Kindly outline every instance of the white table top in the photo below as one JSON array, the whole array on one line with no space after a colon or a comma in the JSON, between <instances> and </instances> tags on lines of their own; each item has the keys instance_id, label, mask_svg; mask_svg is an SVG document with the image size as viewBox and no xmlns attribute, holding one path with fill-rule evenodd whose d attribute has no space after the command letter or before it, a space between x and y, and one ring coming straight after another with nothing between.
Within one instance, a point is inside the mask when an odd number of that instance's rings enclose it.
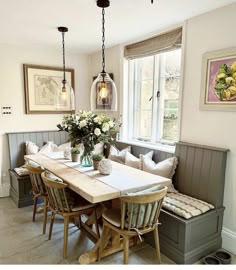
<instances>
[{"instance_id":1,"label":"white table top","mask_svg":"<svg viewBox=\"0 0 236 270\"><path fill-rule=\"evenodd\" d=\"M41 154L24 156L26 160L31 160L39 164L66 182L71 189L78 193L86 199L93 203L104 201L120 197L128 192L135 192L142 189L158 184L165 186L170 186L172 182L170 179L152 174L112 161L112 173L109 175L101 175L98 171L93 169L93 167L83 167L78 163L65 160L61 152L56 152L45 155Z\"/></svg>"}]
</instances>

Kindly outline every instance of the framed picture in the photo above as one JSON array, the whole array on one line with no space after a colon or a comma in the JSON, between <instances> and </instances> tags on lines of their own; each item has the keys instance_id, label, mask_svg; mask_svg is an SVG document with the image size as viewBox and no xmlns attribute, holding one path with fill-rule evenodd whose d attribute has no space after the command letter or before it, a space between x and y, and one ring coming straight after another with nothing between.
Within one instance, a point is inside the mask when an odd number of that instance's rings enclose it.
<instances>
[{"instance_id":1,"label":"framed picture","mask_svg":"<svg viewBox=\"0 0 236 270\"><path fill-rule=\"evenodd\" d=\"M67 113L71 112L72 105L70 104L75 101L71 96L69 92L62 93L61 88L61 84L63 77L63 70L62 68L43 66L23 64L24 74L24 86L25 94L26 114L50 114ZM68 85L74 89L74 69L66 69L66 78Z\"/></svg>"},{"instance_id":2,"label":"framed picture","mask_svg":"<svg viewBox=\"0 0 236 270\"><path fill-rule=\"evenodd\" d=\"M108 82L106 83L107 89L107 91L105 95L103 97L103 94L101 90L101 82L97 82L96 87L96 92L95 97L94 97L96 101L95 104L95 110L111 110L112 104L113 95L112 90L112 84ZM110 78L113 80L113 73L109 73ZM94 76L93 79L94 80L98 77L96 76Z\"/></svg>"},{"instance_id":3,"label":"framed picture","mask_svg":"<svg viewBox=\"0 0 236 270\"><path fill-rule=\"evenodd\" d=\"M202 67L202 79L201 86L200 105L200 109L205 110L213 110L232 111L236 111L236 47L232 48L205 53L203 56Z\"/></svg>"}]
</instances>

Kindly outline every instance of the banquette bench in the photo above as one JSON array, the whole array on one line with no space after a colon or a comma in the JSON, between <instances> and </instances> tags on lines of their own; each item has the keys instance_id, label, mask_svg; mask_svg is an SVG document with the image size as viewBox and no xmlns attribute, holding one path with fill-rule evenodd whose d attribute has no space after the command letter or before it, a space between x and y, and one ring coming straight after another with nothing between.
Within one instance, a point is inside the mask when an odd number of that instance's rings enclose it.
<instances>
[{"instance_id":1,"label":"banquette bench","mask_svg":"<svg viewBox=\"0 0 236 270\"><path fill-rule=\"evenodd\" d=\"M185 219L164 209L161 210L159 232L161 252L171 259L175 262L181 264L190 264L195 262L201 258L218 249L221 248L222 242L221 234L224 208L223 201L227 153L227 149L205 146L182 142L176 143L175 153L173 154L157 150L154 151L153 161L158 162L174 155L178 158L178 164L176 172L173 178L173 184L178 191L184 194L207 202L215 206L215 209L195 217L189 219ZM140 154L146 154L152 149L134 145L131 145L131 153L138 158ZM154 240L152 234L148 234L145 240L152 245L155 246ZM116 142L116 147L121 150L129 145L125 143Z\"/></svg>"},{"instance_id":2,"label":"banquette bench","mask_svg":"<svg viewBox=\"0 0 236 270\"><path fill-rule=\"evenodd\" d=\"M173 183L176 189L182 193L215 205L215 209L193 218L187 220L163 209L161 210L159 232L160 238L161 252L177 263L184 264L188 264L193 263L203 257L221 247L222 241L221 234L224 208L223 203L227 149L198 145L182 142L178 142L176 146L174 154L158 150L154 150L153 161L158 162L174 155L178 158L178 166L173 179ZM10 158L10 170L11 182L10 195L19 207L30 205L33 203L29 176L19 176L14 172L14 168L24 165L25 145L25 141L31 141L41 146L48 141L53 141L58 145L68 141L68 135L66 132L50 131L37 131L35 132L25 132L7 133L8 137ZM152 149L134 145L131 145L131 153L138 158L140 154L146 154ZM154 246L154 240L152 234L146 236L146 241ZM128 146L128 144L116 142L116 148L122 149Z\"/></svg>"},{"instance_id":3,"label":"banquette bench","mask_svg":"<svg viewBox=\"0 0 236 270\"><path fill-rule=\"evenodd\" d=\"M32 132L21 132L7 133L8 139L9 149L10 169L9 169L11 185L10 188L10 195L11 197L18 207L23 207L34 204L33 203L32 187L31 184L30 179L28 175L23 176L19 176L13 169L21 166L25 164L24 156L26 153L25 146L25 142L30 141L34 142L37 146L41 147L48 141L53 141L58 145L62 144L68 141L69 136L67 132L61 131L63 132L53 131L34 131Z\"/></svg>"}]
</instances>

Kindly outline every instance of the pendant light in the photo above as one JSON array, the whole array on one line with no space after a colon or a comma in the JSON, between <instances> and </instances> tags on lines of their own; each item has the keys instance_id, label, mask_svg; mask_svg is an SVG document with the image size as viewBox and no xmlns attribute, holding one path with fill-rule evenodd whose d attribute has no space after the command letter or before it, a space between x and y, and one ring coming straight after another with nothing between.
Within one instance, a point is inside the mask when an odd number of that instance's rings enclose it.
<instances>
[{"instance_id":1,"label":"pendant light","mask_svg":"<svg viewBox=\"0 0 236 270\"><path fill-rule=\"evenodd\" d=\"M108 0L97 0L97 6L101 8L102 8L102 66L102 70L94 81L91 88L91 110L94 111L98 111L98 110L102 111L106 110L115 111L117 110L117 93L116 86L114 82L109 75L105 70L105 8L109 7L110 5L110 1Z\"/></svg>"},{"instance_id":2,"label":"pendant light","mask_svg":"<svg viewBox=\"0 0 236 270\"><path fill-rule=\"evenodd\" d=\"M63 59L63 78L61 82L61 86L59 90L59 100L58 104L61 104L58 106L65 106L70 110L72 111L75 110L75 105L74 92L73 88L69 85L66 79L65 57L65 33L68 32L68 28L63 26L59 26L61 27L58 27L58 31L62 33L62 41ZM66 103L69 102L69 104Z\"/></svg>"}]
</instances>

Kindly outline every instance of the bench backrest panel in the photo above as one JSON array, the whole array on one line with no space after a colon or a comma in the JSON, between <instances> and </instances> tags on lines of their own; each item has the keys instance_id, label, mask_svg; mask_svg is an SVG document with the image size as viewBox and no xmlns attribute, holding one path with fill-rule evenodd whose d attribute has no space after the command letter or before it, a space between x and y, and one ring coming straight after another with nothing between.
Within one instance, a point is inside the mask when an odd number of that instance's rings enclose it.
<instances>
[{"instance_id":1,"label":"bench backrest panel","mask_svg":"<svg viewBox=\"0 0 236 270\"><path fill-rule=\"evenodd\" d=\"M181 142L176 144L175 155L178 159L178 167L176 173L175 186L180 192L193 197L203 200L212 204L216 207L223 207L223 199L225 179L225 174L227 154L228 149L224 149L193 144Z\"/></svg>"},{"instance_id":2,"label":"bench backrest panel","mask_svg":"<svg viewBox=\"0 0 236 270\"><path fill-rule=\"evenodd\" d=\"M30 141L34 142L37 146L41 147L42 146L48 141L52 141L56 144L59 145L64 143L68 141L69 137L67 132L61 131L36 131L34 132L25 132L7 133L8 137L9 148L10 158L10 165L11 169L22 166L24 163L25 147L25 143L26 141Z\"/></svg>"},{"instance_id":3,"label":"bench backrest panel","mask_svg":"<svg viewBox=\"0 0 236 270\"><path fill-rule=\"evenodd\" d=\"M176 143L175 153L173 154L158 150L154 150L154 154L153 159L156 163L174 155L174 156L178 157L178 164L176 172L172 180L176 189L182 193L210 203L217 207L223 207L223 201L225 178L225 174L227 154L227 149L205 146L183 142ZM131 150L132 154L139 158L139 154L145 154L152 150L151 148L142 147L140 146L132 145ZM126 143L115 142L118 149L123 149L129 145Z\"/></svg>"}]
</instances>

